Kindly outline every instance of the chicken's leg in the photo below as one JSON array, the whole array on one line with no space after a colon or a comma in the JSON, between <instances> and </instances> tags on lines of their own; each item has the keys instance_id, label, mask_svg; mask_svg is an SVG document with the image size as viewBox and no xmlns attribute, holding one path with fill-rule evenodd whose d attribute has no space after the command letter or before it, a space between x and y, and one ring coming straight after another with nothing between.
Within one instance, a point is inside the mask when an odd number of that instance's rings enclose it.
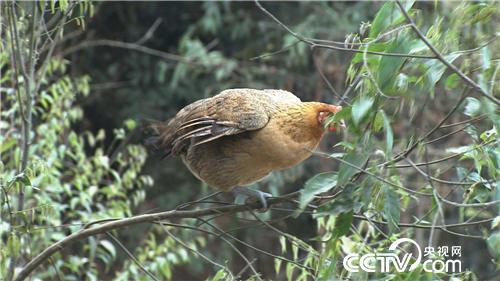
<instances>
[{"instance_id":1,"label":"chicken's leg","mask_svg":"<svg viewBox=\"0 0 500 281\"><path fill-rule=\"evenodd\" d=\"M236 195L242 195L252 199L258 200L261 203L262 207L261 211L267 211L268 206L267 203L267 198L273 197L272 196L272 194L271 194L257 190L252 189L244 187L237 187L233 189L233 193Z\"/></svg>"}]
</instances>

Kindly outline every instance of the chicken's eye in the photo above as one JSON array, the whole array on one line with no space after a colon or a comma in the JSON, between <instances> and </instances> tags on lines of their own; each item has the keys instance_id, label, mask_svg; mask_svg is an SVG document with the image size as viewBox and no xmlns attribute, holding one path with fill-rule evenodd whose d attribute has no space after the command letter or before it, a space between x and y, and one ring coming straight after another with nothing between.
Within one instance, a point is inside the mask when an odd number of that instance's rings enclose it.
<instances>
[{"instance_id":1,"label":"chicken's eye","mask_svg":"<svg viewBox=\"0 0 500 281\"><path fill-rule=\"evenodd\" d=\"M324 123L328 117L332 114L332 115L334 114L330 112L326 112L322 111L323 112L319 112L318 116L318 120L320 123Z\"/></svg>"},{"instance_id":2,"label":"chicken's eye","mask_svg":"<svg viewBox=\"0 0 500 281\"><path fill-rule=\"evenodd\" d=\"M319 112L318 115L318 122L322 124L323 124L328 115L327 112Z\"/></svg>"}]
</instances>

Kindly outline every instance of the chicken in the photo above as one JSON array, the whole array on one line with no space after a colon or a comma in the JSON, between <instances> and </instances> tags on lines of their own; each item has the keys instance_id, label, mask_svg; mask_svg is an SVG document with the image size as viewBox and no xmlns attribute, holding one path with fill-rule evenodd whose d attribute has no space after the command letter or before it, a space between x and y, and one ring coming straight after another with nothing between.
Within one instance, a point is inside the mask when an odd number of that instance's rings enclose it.
<instances>
[{"instance_id":1,"label":"chicken","mask_svg":"<svg viewBox=\"0 0 500 281\"><path fill-rule=\"evenodd\" d=\"M165 156L171 155L180 156L187 167L199 180L220 191L235 191L259 199L265 209L267 206L265 199L271 195L243 187L258 181L273 171L289 168L301 162L310 156L319 143L326 130L335 131L338 124L333 123L326 125L329 116L340 111L342 107L318 102L303 102L290 92L279 90L228 89L215 96L197 101L183 108L168 123L154 122L148 126L156 136L149 138L146 143Z\"/></svg>"}]
</instances>

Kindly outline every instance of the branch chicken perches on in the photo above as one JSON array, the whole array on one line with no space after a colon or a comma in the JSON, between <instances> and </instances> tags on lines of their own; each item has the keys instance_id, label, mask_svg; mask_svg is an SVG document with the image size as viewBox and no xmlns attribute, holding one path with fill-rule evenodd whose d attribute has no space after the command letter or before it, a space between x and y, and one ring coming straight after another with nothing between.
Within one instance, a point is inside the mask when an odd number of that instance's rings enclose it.
<instances>
[{"instance_id":1,"label":"branch chicken perches on","mask_svg":"<svg viewBox=\"0 0 500 281\"><path fill-rule=\"evenodd\" d=\"M146 143L165 157L171 155L180 156L184 163L197 178L220 191L233 191L260 200L264 209L267 207L266 198L272 195L243 187L256 182L275 170L285 169L294 166L308 158L317 146L326 131L334 132L340 127L344 127L343 122L329 122L329 117L340 111L343 107L317 102L303 102L291 92L280 90L228 89L213 97L199 100L183 108L169 122L151 122L145 126L153 136L147 139Z\"/></svg>"}]
</instances>

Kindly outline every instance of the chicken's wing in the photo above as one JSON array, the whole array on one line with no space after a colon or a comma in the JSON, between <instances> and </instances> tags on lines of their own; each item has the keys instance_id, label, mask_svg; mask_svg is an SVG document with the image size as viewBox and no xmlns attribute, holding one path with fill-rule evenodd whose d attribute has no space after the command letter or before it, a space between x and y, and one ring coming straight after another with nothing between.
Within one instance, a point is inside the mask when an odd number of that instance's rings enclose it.
<instances>
[{"instance_id":1,"label":"chicken's wing","mask_svg":"<svg viewBox=\"0 0 500 281\"><path fill-rule=\"evenodd\" d=\"M275 104L274 99L279 99L291 103L297 103L301 101L290 92L275 90L233 89L224 91L213 97L197 101L187 106L178 112L176 116L169 121L167 125L163 125L156 142L156 146L166 154L178 155L186 151L188 146L195 146L215 140L225 136L235 135L247 131L255 130L263 128L269 121L270 117L275 109L273 105Z\"/></svg>"}]
</instances>

